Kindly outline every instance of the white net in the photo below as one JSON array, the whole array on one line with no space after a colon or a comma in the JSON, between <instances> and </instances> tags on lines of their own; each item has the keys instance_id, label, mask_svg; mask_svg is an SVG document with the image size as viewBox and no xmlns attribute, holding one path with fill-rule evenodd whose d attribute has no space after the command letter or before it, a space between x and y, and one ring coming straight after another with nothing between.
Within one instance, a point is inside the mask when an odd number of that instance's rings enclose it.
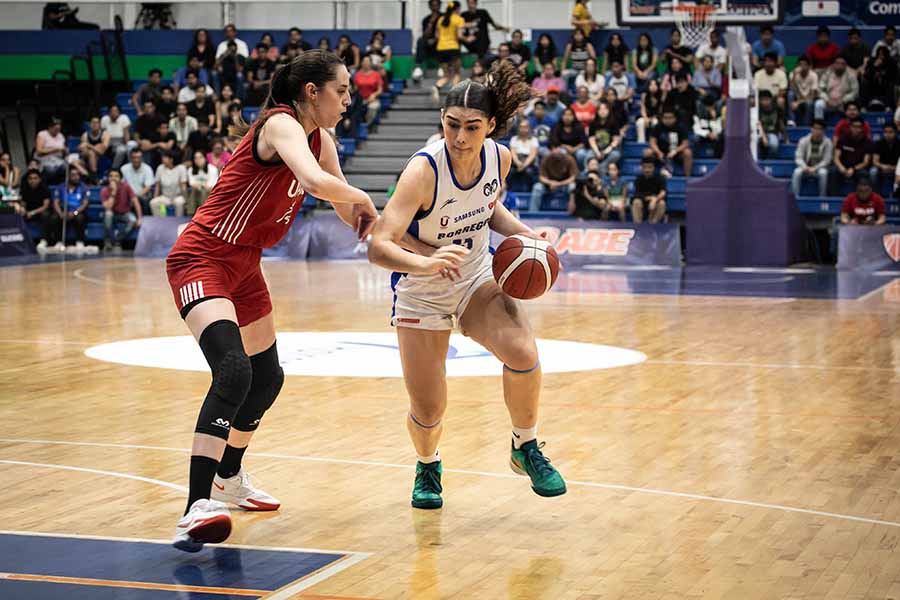
<instances>
[{"instance_id":1,"label":"white net","mask_svg":"<svg viewBox=\"0 0 900 600\"><path fill-rule=\"evenodd\" d=\"M710 32L715 28L715 8L707 5L683 5L675 7L674 13L677 26L682 36L682 44L692 48L696 48L703 44L708 42Z\"/></svg>"}]
</instances>

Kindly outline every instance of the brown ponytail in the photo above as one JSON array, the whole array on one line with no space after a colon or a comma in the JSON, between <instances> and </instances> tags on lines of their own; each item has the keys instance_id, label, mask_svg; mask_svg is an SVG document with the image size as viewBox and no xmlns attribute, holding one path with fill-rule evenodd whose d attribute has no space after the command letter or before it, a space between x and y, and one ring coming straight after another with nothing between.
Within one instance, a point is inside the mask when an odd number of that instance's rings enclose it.
<instances>
[{"instance_id":1,"label":"brown ponytail","mask_svg":"<svg viewBox=\"0 0 900 600\"><path fill-rule=\"evenodd\" d=\"M501 138L505 135L510 121L516 114L519 108L533 97L534 93L519 70L506 60L496 60L486 77L486 84L469 81L463 81L452 88L445 99L444 105L445 109L455 106L478 109L489 118L493 117L496 123L495 128L489 136L494 139Z\"/></svg>"},{"instance_id":2,"label":"brown ponytail","mask_svg":"<svg viewBox=\"0 0 900 600\"><path fill-rule=\"evenodd\" d=\"M275 106L282 105L293 107L298 103L305 101L305 84L312 83L318 87L324 86L328 81L336 80L338 67L343 64L338 56L332 52L317 49L304 52L296 57L289 63L278 68L274 73L268 96L260 111L263 119L266 112ZM229 127L229 136L243 137L251 127L241 118Z\"/></svg>"}]
</instances>

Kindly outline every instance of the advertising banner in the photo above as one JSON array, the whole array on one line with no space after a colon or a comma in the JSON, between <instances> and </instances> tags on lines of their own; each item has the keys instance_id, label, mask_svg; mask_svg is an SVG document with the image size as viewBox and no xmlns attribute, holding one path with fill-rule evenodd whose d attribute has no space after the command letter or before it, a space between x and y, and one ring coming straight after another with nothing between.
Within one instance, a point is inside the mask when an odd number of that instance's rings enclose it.
<instances>
[{"instance_id":1,"label":"advertising banner","mask_svg":"<svg viewBox=\"0 0 900 600\"><path fill-rule=\"evenodd\" d=\"M19 215L9 214L0 214L0 256L22 256L35 254L36 250L31 238L29 229L23 217Z\"/></svg>"},{"instance_id":2,"label":"advertising banner","mask_svg":"<svg viewBox=\"0 0 900 600\"><path fill-rule=\"evenodd\" d=\"M838 261L837 265L839 269L852 269L878 271L883 270L895 270L900 271L900 226L890 225L875 226L855 225L843 225L838 228Z\"/></svg>"}]
</instances>

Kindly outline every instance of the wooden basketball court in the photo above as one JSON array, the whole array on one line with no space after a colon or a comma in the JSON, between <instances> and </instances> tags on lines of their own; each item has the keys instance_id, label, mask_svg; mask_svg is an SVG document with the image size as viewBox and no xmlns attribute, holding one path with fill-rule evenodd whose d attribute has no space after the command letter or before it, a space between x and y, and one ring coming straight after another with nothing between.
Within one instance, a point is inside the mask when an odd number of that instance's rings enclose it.
<instances>
[{"instance_id":1,"label":"wooden basketball court","mask_svg":"<svg viewBox=\"0 0 900 600\"><path fill-rule=\"evenodd\" d=\"M208 548L195 557L165 546L182 511L191 433L210 375L197 371L118 364L85 356L86 349L111 342L188 335L173 304L161 261L123 258L0 268L0 421L0 473L6 494L0 513L0 598L205 598L462 599L900 598L900 280L888 277L857 299L799 299L754 293L766 280L741 296L630 293L627 273L568 273L559 289L527 305L538 337L634 350L647 356L642 362L611 368L546 374L539 431L546 453L569 481L568 495L542 499L509 470L509 426L498 377L453 376L443 442L445 507L438 511L418 511L409 506L415 456L405 430L406 396L402 379L390 376L349 377L367 361L346 359L370 351L373 363L392 360L387 343L313 358L345 362L346 376L288 376L281 398L267 415L244 463L262 485L284 503L278 514L233 513L236 527L227 548ZM286 332L336 332L352 342L354 332L390 332L388 274L364 263L266 262L279 330ZM311 361L300 349L281 349L283 360ZM678 271L657 278L679 280Z\"/></svg>"}]
</instances>

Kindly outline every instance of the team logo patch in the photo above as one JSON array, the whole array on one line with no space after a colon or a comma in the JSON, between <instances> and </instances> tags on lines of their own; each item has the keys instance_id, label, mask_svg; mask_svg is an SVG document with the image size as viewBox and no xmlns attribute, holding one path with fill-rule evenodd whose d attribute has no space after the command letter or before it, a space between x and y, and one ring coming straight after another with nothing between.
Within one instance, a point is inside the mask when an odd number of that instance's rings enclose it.
<instances>
[{"instance_id":1,"label":"team logo patch","mask_svg":"<svg viewBox=\"0 0 900 600\"><path fill-rule=\"evenodd\" d=\"M453 198L448 198L450 199L445 200L442 205L441 204L440 210L442 210L449 205L455 203L457 199Z\"/></svg>"},{"instance_id":2,"label":"team logo patch","mask_svg":"<svg viewBox=\"0 0 900 600\"><path fill-rule=\"evenodd\" d=\"M892 233L883 235L883 244L886 252L894 262L900 262L900 233Z\"/></svg>"},{"instance_id":3,"label":"team logo patch","mask_svg":"<svg viewBox=\"0 0 900 600\"><path fill-rule=\"evenodd\" d=\"M496 178L489 183L485 183L483 187L483 192L486 197L490 197L492 194L496 193L499 188L499 184Z\"/></svg>"},{"instance_id":4,"label":"team logo patch","mask_svg":"<svg viewBox=\"0 0 900 600\"><path fill-rule=\"evenodd\" d=\"M442 228L446 228L449 224L450 220L449 216L442 216L440 219L440 227Z\"/></svg>"}]
</instances>

